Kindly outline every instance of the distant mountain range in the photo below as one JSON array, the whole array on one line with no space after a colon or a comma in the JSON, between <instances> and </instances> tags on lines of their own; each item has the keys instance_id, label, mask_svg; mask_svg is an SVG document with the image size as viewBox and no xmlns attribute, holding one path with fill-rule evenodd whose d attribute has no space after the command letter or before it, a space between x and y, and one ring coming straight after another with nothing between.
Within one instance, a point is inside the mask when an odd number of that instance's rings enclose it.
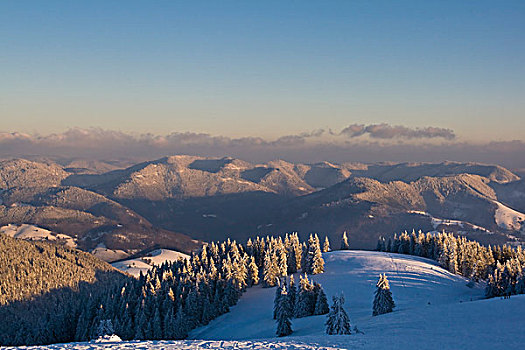
<instances>
[{"instance_id":1,"label":"distant mountain range","mask_svg":"<svg viewBox=\"0 0 525 350\"><path fill-rule=\"evenodd\" d=\"M353 163L337 164L326 162L311 164L292 163L280 160L257 165L234 158L209 158L190 156L172 156L120 168L118 163L80 160L61 161L16 159L0 161L0 226L12 224L30 224L72 237L79 248L88 251L114 251L101 257L109 261L159 247L188 252L198 247L200 242L230 238L240 240L252 235L278 234L295 231L305 236L313 231L337 241L343 231L347 231L351 242L356 248L374 248L378 235L387 235L404 230L420 229L428 231L445 229L467 235L484 243L516 243L523 240L525 231L525 181L511 171L496 165L451 162L437 163L389 163L373 164Z\"/></svg>"}]
</instances>

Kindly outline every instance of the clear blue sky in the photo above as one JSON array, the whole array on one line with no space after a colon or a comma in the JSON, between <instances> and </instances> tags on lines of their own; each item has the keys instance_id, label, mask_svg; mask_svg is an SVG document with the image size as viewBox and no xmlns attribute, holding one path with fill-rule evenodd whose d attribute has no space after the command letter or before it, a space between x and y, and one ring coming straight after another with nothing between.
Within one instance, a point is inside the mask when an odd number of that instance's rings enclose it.
<instances>
[{"instance_id":1,"label":"clear blue sky","mask_svg":"<svg viewBox=\"0 0 525 350\"><path fill-rule=\"evenodd\" d=\"M414 127L430 125L451 128L463 139L525 140L525 1L220 1L46 1L2 0L0 6L0 131L59 132L71 127L98 127L136 132L167 133L173 131L194 131L231 136L258 136L271 137L319 128L341 129L349 124L386 122Z\"/></svg>"}]
</instances>

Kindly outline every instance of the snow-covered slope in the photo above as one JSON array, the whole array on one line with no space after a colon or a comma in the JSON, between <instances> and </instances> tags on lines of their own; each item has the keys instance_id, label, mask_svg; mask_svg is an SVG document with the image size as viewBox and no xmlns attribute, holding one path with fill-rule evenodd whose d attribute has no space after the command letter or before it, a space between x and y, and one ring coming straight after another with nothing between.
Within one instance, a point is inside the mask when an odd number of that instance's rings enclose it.
<instances>
[{"instance_id":1,"label":"snow-covered slope","mask_svg":"<svg viewBox=\"0 0 525 350\"><path fill-rule=\"evenodd\" d=\"M525 214L512 209L498 202L494 202L498 206L495 212L495 220L497 225L508 230L513 230L518 231L523 230L523 225L525 221Z\"/></svg>"},{"instance_id":2,"label":"snow-covered slope","mask_svg":"<svg viewBox=\"0 0 525 350\"><path fill-rule=\"evenodd\" d=\"M189 256L183 253L171 250L165 249L158 249L151 252L146 256L141 258L131 259L116 262L112 264L115 268L128 273L136 277L140 276L140 272L144 273L152 268L156 265L160 265L167 261L173 262L181 258L188 258Z\"/></svg>"},{"instance_id":3,"label":"snow-covered slope","mask_svg":"<svg viewBox=\"0 0 525 350\"><path fill-rule=\"evenodd\" d=\"M99 243L96 248L91 251L91 254L95 255L98 258L102 260L107 262L111 262L123 259L129 256L129 254L122 250L118 250L108 249L105 245L104 243Z\"/></svg>"},{"instance_id":4,"label":"snow-covered slope","mask_svg":"<svg viewBox=\"0 0 525 350\"><path fill-rule=\"evenodd\" d=\"M512 344L525 340L519 315L525 308L525 297L514 297L510 300L478 300L483 297L483 286L467 287L468 281L440 268L431 260L410 256L386 253L359 251L336 251L324 255L326 262L326 273L312 277L322 284L329 298L342 290L346 298L346 308L353 324L365 333L343 337L325 336L324 331L325 316L316 316L292 320L293 336L287 339L305 341L309 338L325 345L338 346L345 348L381 349L418 349L487 348L489 344L494 348L513 348ZM195 330L191 335L194 339L253 339L274 337L275 322L272 318L274 290L257 287L249 290L230 312L213 321L209 325ZM379 273L386 273L391 283L391 288L397 307L394 313L375 317L371 317L373 294Z\"/></svg>"},{"instance_id":5,"label":"snow-covered slope","mask_svg":"<svg viewBox=\"0 0 525 350\"><path fill-rule=\"evenodd\" d=\"M346 307L353 323L367 334L378 332L374 325L377 318L371 318L373 293L379 274L386 273L390 281L393 294L397 306L396 310L397 318L419 312L424 312L430 308L451 303L455 304L481 298L483 294L482 288L468 288L466 280L439 267L431 260L404 255L365 251L336 251L324 255L326 263L326 273L311 277L316 281L322 284L330 301L331 296L343 291L346 299ZM257 287L248 290L236 306L232 308L230 313L224 315L213 321L207 326L195 330L191 335L194 339L252 339L273 337L275 332L275 322L272 318L273 301L275 289ZM294 336L304 336L309 335L322 336L324 332L325 315L293 320Z\"/></svg>"},{"instance_id":6,"label":"snow-covered slope","mask_svg":"<svg viewBox=\"0 0 525 350\"><path fill-rule=\"evenodd\" d=\"M445 219L437 218L424 211L410 210L409 209L408 213L424 216L430 218L431 225L433 226L434 230L436 230L442 226L446 226L447 228L455 226L465 230L465 231L460 230L459 232L468 232L467 230L474 230L486 232L491 233L488 229L462 220L449 219Z\"/></svg>"},{"instance_id":7,"label":"snow-covered slope","mask_svg":"<svg viewBox=\"0 0 525 350\"><path fill-rule=\"evenodd\" d=\"M76 247L77 244L73 238L67 235L63 234L59 234L43 228L34 225L28 224L23 224L19 225L15 224L9 224L4 226L0 227L0 234L4 234L15 238L28 240L47 241L53 241L62 240L66 246L71 247Z\"/></svg>"}]
</instances>

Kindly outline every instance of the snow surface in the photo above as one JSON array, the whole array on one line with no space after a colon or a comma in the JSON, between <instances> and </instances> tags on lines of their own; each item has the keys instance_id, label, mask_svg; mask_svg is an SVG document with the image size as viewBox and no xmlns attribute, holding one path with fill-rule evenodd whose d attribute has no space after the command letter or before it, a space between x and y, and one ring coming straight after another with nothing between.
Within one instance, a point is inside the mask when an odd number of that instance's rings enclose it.
<instances>
[{"instance_id":1,"label":"snow surface","mask_svg":"<svg viewBox=\"0 0 525 350\"><path fill-rule=\"evenodd\" d=\"M112 266L120 270L128 273L136 277L139 277L140 273L144 273L156 266L162 265L165 261L173 262L181 258L185 259L189 257L188 255L177 251L165 249L158 249L149 253L147 256L139 258L134 259L130 259L113 263L112 262Z\"/></svg>"},{"instance_id":2,"label":"snow surface","mask_svg":"<svg viewBox=\"0 0 525 350\"><path fill-rule=\"evenodd\" d=\"M98 343L112 343L121 342L122 340L118 335L112 334L113 335L108 335L102 336L93 341L95 342Z\"/></svg>"},{"instance_id":3,"label":"snow surface","mask_svg":"<svg viewBox=\"0 0 525 350\"><path fill-rule=\"evenodd\" d=\"M335 350L339 348L321 346L315 343L309 344L298 342L272 341L131 341L129 342L101 343L90 342L88 343L76 343L60 344L44 346L20 347L16 349L28 349L35 350L39 349L54 350L68 349L77 350L105 350L109 349L120 350L129 350L133 349L148 350L186 350L219 349L230 350L249 349L263 350L270 349L311 350Z\"/></svg>"},{"instance_id":4,"label":"snow surface","mask_svg":"<svg viewBox=\"0 0 525 350\"><path fill-rule=\"evenodd\" d=\"M104 261L109 262L115 261L126 258L129 254L122 250L116 250L108 249L105 245L104 243L99 243L96 248L91 251L91 254Z\"/></svg>"},{"instance_id":5,"label":"snow surface","mask_svg":"<svg viewBox=\"0 0 525 350\"><path fill-rule=\"evenodd\" d=\"M5 234L5 235L19 239L29 240L44 241L49 241L64 240L67 247L76 247L77 245L74 239L68 235L56 233L46 229L30 224L10 224L0 227L0 234Z\"/></svg>"},{"instance_id":6,"label":"snow surface","mask_svg":"<svg viewBox=\"0 0 525 350\"><path fill-rule=\"evenodd\" d=\"M108 343L82 343L60 344L43 347L22 347L26 349L76 349L80 350L103 349L127 350L132 349L302 349L489 349L519 349L525 342L525 327L522 320L525 310L525 295L514 296L509 299L483 299L483 286L476 285L469 289L467 280L442 269L431 260L399 254L359 251L337 251L324 254L326 273L312 277L322 284L329 298L343 290L346 298L345 308L350 316L352 327L356 326L365 334L354 334L346 336L329 336L324 333L325 316L315 316L291 320L294 332L291 336L280 338L274 337L275 321L271 318L275 288L254 287L248 290L230 312L214 320L208 325L195 330L189 335L196 340L174 341L143 341ZM393 313L372 317L372 304L376 281L380 273L386 273L390 281L391 288L397 307Z\"/></svg>"},{"instance_id":7,"label":"snow surface","mask_svg":"<svg viewBox=\"0 0 525 350\"><path fill-rule=\"evenodd\" d=\"M494 202L498 207L495 212L495 220L497 225L508 230L521 231L525 226L523 225L525 221L525 214L512 209L496 201Z\"/></svg>"},{"instance_id":8,"label":"snow surface","mask_svg":"<svg viewBox=\"0 0 525 350\"><path fill-rule=\"evenodd\" d=\"M426 212L414 210L407 211L412 214L416 214L428 217L431 219L431 223L435 231L438 226L442 225L447 226L457 226L463 228L467 227L474 230L483 231L489 233L493 233L485 228L465 221L452 219L445 219L437 218ZM466 232L465 230L460 232Z\"/></svg>"}]
</instances>

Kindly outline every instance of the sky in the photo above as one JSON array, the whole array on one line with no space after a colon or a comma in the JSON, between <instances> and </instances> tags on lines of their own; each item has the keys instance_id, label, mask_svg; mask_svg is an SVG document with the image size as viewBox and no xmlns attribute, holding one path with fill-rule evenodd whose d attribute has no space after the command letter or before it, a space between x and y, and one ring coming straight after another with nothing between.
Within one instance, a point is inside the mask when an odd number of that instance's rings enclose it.
<instances>
[{"instance_id":1,"label":"sky","mask_svg":"<svg viewBox=\"0 0 525 350\"><path fill-rule=\"evenodd\" d=\"M0 7L0 140L22 133L34 137L55 136L77 130L99 134L124 133L140 138L142 134L165 136L175 133L193 133L233 139L252 137L271 142L289 136L313 138L319 143L419 142L426 145L458 143L525 142L525 1L364 1L64 1L2 0ZM387 132L378 137L377 128Z\"/></svg>"}]
</instances>

